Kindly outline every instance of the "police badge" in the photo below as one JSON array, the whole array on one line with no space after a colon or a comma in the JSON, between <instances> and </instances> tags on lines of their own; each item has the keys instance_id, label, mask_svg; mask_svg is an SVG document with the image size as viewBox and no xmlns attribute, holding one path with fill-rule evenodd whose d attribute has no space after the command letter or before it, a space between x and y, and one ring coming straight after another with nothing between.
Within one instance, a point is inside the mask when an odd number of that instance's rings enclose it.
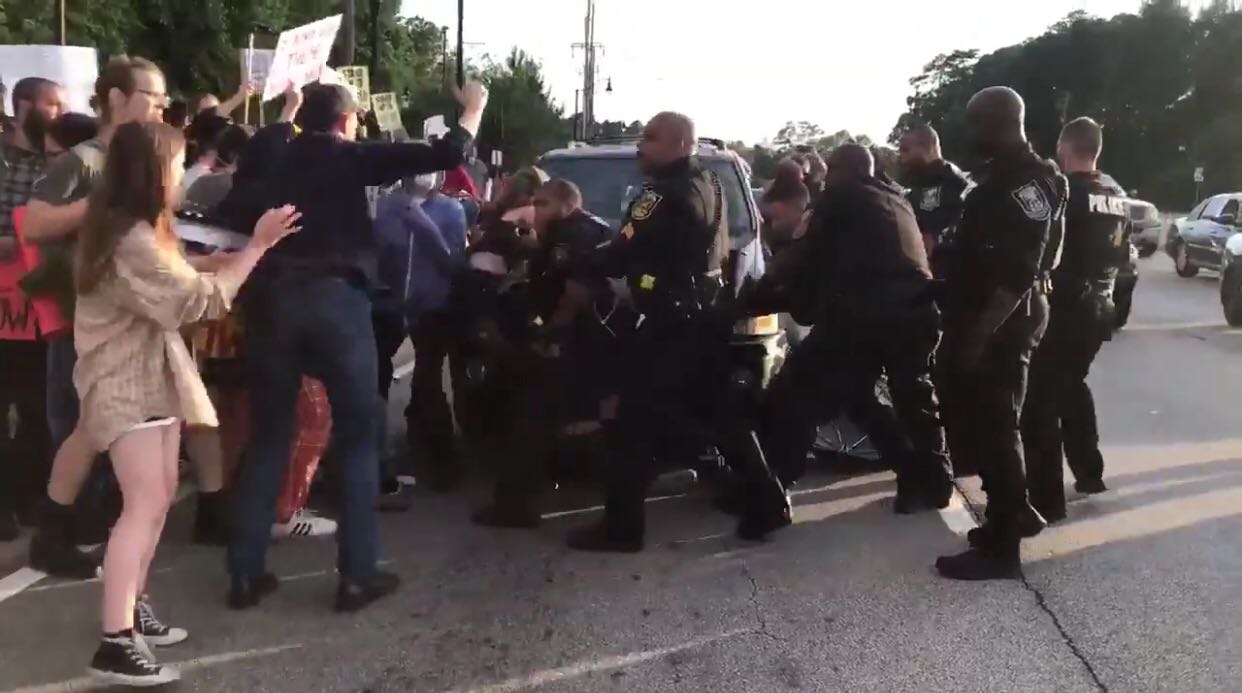
<instances>
[{"instance_id":1,"label":"police badge","mask_svg":"<svg viewBox=\"0 0 1242 693\"><path fill-rule=\"evenodd\" d=\"M936 210L940 205L941 193L941 189L939 186L923 190L920 202L920 208L924 211L930 212Z\"/></svg>"},{"instance_id":2,"label":"police badge","mask_svg":"<svg viewBox=\"0 0 1242 693\"><path fill-rule=\"evenodd\" d=\"M1019 204L1026 216L1035 221L1047 221L1051 215L1051 206L1046 196L1037 184L1033 181L1015 190L1011 193L1013 197Z\"/></svg>"},{"instance_id":3,"label":"police badge","mask_svg":"<svg viewBox=\"0 0 1242 693\"><path fill-rule=\"evenodd\" d=\"M635 221L641 221L647 219L662 199L660 195L650 191L646 191L634 204L631 213L631 219Z\"/></svg>"}]
</instances>

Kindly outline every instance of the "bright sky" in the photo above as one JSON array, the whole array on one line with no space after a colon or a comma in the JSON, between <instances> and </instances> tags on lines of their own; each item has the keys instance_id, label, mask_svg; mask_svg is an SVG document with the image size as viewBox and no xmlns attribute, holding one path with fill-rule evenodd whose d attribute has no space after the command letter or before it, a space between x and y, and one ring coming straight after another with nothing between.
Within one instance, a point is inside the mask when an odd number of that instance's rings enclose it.
<instances>
[{"instance_id":1,"label":"bright sky","mask_svg":"<svg viewBox=\"0 0 1242 693\"><path fill-rule=\"evenodd\" d=\"M787 120L810 120L831 133L843 129L883 141L904 109L910 80L937 53L973 48L986 52L1037 35L1073 10L1107 17L1137 10L1142 0L665 0L596 0L596 42L604 45L598 56L597 120L644 120L660 110L681 110L696 120L701 135L754 143L772 137ZM571 44L583 41L586 0L465 0L466 55L472 59L488 54L500 59L517 45L541 61L554 97L572 114L576 90L583 84L581 51L571 50ZM456 37L456 0L404 0L403 10L449 27L451 43ZM603 92L610 77L615 91ZM1193 8L1208 0L1188 0Z\"/></svg>"}]
</instances>

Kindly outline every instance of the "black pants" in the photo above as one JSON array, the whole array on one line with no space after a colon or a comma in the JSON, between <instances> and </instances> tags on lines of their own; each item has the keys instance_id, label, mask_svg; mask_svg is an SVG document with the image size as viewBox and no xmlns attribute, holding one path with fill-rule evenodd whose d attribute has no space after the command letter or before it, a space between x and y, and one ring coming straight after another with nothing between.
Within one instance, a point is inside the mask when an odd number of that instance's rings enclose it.
<instances>
[{"instance_id":1,"label":"black pants","mask_svg":"<svg viewBox=\"0 0 1242 693\"><path fill-rule=\"evenodd\" d=\"M1048 313L1046 297L1038 291L1023 301L992 338L978 366L968 371L961 367L963 341L972 324L971 319L950 320L937 359L942 371L945 422L952 456L963 461L968 468L978 469L988 495L987 520L1005 531L1014 529L1015 520L1028 502L1027 496L1020 423L1032 354L1047 327ZM1016 545L1017 533L1008 534Z\"/></svg>"},{"instance_id":2,"label":"black pants","mask_svg":"<svg viewBox=\"0 0 1242 693\"><path fill-rule=\"evenodd\" d=\"M1051 308L1048 328L1031 361L1029 385L1021 422L1026 459L1028 488L1031 502L1043 514L1062 515L1065 509L1063 456L1077 480L1101 480L1103 473L1103 459L1100 452L1094 400L1086 379L1091 365L1102 345L1108 326L1090 302L1057 303Z\"/></svg>"},{"instance_id":3,"label":"black pants","mask_svg":"<svg viewBox=\"0 0 1242 693\"><path fill-rule=\"evenodd\" d=\"M659 469L657 461L673 459L696 459L703 443L714 443L743 483L747 508L758 510L783 500L783 490L769 469L753 427L745 420L743 403L728 392L728 335L714 326L694 320L661 325L647 324L632 338L626 351L616 419L605 425L605 526L608 533L621 538L641 538L645 532L644 495Z\"/></svg>"},{"instance_id":4,"label":"black pants","mask_svg":"<svg viewBox=\"0 0 1242 693\"><path fill-rule=\"evenodd\" d=\"M866 430L883 458L892 465L903 483L934 490L945 489L950 482L948 458L935 390L931 378L934 351L939 340L939 315L931 307L887 321L838 321L817 326L793 351L771 386L764 427L764 449L782 481L790 484L801 475L818 426L844 413ZM886 373L893 406L887 407L876 399L876 383Z\"/></svg>"},{"instance_id":5,"label":"black pants","mask_svg":"<svg viewBox=\"0 0 1242 693\"><path fill-rule=\"evenodd\" d=\"M50 471L51 448L46 405L46 344L38 341L4 341L0 342L0 401L0 513L19 513L29 517L44 493ZM16 409L17 426L10 432L10 409Z\"/></svg>"},{"instance_id":6,"label":"black pants","mask_svg":"<svg viewBox=\"0 0 1242 693\"><path fill-rule=\"evenodd\" d=\"M545 358L522 346L517 346L492 355L488 389L494 400L490 403L504 421L491 429L492 434L484 442L495 473L494 505L501 512L531 512L537 510L541 488L546 477L545 463L554 445L559 412L562 405L563 365L556 360Z\"/></svg>"}]
</instances>

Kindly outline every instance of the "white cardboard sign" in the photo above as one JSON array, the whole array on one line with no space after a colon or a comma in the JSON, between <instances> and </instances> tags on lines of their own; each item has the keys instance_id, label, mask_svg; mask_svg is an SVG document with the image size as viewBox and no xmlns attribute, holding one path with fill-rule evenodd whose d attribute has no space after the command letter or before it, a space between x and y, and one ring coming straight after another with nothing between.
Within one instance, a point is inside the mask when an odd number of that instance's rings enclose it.
<instances>
[{"instance_id":1,"label":"white cardboard sign","mask_svg":"<svg viewBox=\"0 0 1242 693\"><path fill-rule=\"evenodd\" d=\"M291 85L297 89L317 80L328 59L342 20L342 15L335 15L297 28L282 32L278 39L270 70L263 89L262 101L269 101L282 93Z\"/></svg>"},{"instance_id":2,"label":"white cardboard sign","mask_svg":"<svg viewBox=\"0 0 1242 693\"><path fill-rule=\"evenodd\" d=\"M84 113L92 112L89 104L98 74L98 61L96 49L87 47L43 45L2 45L0 49L0 78L6 89L3 107L5 113L13 116L11 92L19 81L28 77L40 77L60 83L67 92L69 110Z\"/></svg>"},{"instance_id":3,"label":"white cardboard sign","mask_svg":"<svg viewBox=\"0 0 1242 693\"><path fill-rule=\"evenodd\" d=\"M241 77L244 83L248 80L250 87L256 92L264 89L270 72L275 53L275 49L254 49L252 53L248 48L238 49Z\"/></svg>"},{"instance_id":4,"label":"white cardboard sign","mask_svg":"<svg viewBox=\"0 0 1242 693\"><path fill-rule=\"evenodd\" d=\"M395 93L386 92L371 94L371 104L381 131L393 132L402 129L403 125L397 103Z\"/></svg>"}]
</instances>

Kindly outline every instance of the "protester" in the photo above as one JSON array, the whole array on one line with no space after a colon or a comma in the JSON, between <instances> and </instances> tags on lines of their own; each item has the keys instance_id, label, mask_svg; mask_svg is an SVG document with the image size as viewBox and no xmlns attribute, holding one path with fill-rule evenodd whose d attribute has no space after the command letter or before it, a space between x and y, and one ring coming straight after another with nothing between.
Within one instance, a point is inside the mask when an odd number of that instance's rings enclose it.
<instances>
[{"instance_id":1,"label":"protester","mask_svg":"<svg viewBox=\"0 0 1242 693\"><path fill-rule=\"evenodd\" d=\"M215 211L228 195L233 185L233 178L238 166L240 156L253 134L251 128L241 125L229 125L216 140L211 169L199 177L194 183L185 185L185 197L182 203L182 210L208 215Z\"/></svg>"},{"instance_id":2,"label":"protester","mask_svg":"<svg viewBox=\"0 0 1242 693\"><path fill-rule=\"evenodd\" d=\"M480 199L480 193L465 165L462 165L446 172L441 190L445 195L466 197Z\"/></svg>"},{"instance_id":3,"label":"protester","mask_svg":"<svg viewBox=\"0 0 1242 693\"><path fill-rule=\"evenodd\" d=\"M117 58L107 63L97 81L94 99L101 109L100 135L79 145L60 158L35 185L26 218L26 239L41 245L43 263L24 278L23 288L31 295L40 295L55 299L66 320L72 322L74 307L72 257L75 235L85 220L88 198L102 174L107 145L118 125L130 122L159 121L167 101L163 74L152 62L139 58ZM30 561L33 567L65 578L88 579L95 576L98 561L76 549L73 505L88 478L94 456L82 432L76 429L79 402L71 380L76 360L72 333L48 339L47 377L48 419L53 445L57 447L39 529L30 545ZM92 524L105 525L101 516Z\"/></svg>"},{"instance_id":4,"label":"protester","mask_svg":"<svg viewBox=\"0 0 1242 693\"><path fill-rule=\"evenodd\" d=\"M50 444L46 416L46 343L40 339L0 339L0 455L0 542L17 538L18 528L15 520L20 518L23 524L33 524L35 500L39 497L38 489L46 483ZM18 265L22 263L15 223L15 210L27 203L35 181L43 175L45 166L45 142L47 131L61 113L65 96L63 88L54 82L38 78L25 78L15 85L12 94L16 128L0 138L0 162L4 163L0 177L0 265ZM17 415L16 429L10 437L9 408L15 408Z\"/></svg>"},{"instance_id":5,"label":"protester","mask_svg":"<svg viewBox=\"0 0 1242 693\"><path fill-rule=\"evenodd\" d=\"M378 332L381 395L386 401L391 379L391 358L408 334L416 352L407 417L407 433L412 451L425 452L415 474L433 490L450 490L456 486L462 473L455 448L452 416L443 385L443 369L454 348L454 318L447 309L452 280L465 265L466 219L460 202L439 193L435 175L425 175L405 179L400 189L378 201L375 229L383 250L380 259L381 281L395 288L394 304L389 311L403 328L382 337ZM395 479L385 479L385 494L394 492Z\"/></svg>"},{"instance_id":6,"label":"protester","mask_svg":"<svg viewBox=\"0 0 1242 693\"><path fill-rule=\"evenodd\" d=\"M298 216L290 206L270 211L259 221L252 241L209 274L198 274L183 257L171 227L171 213L184 168L185 140L179 131L165 123L133 122L118 126L110 140L104 171L92 196L76 252L74 284L79 297L74 319L74 339L79 356L73 380L82 402L80 428L89 450L109 452L124 498L124 507L109 539L104 562L103 638L89 669L92 675L106 684L151 685L179 679L176 669L158 665L136 638L155 645L171 645L186 639L187 632L160 624L145 594L148 570L176 489L181 421L191 425L215 425L217 419L179 330L185 324L224 313L237 291L266 251L296 229Z\"/></svg>"},{"instance_id":7,"label":"protester","mask_svg":"<svg viewBox=\"0 0 1242 693\"><path fill-rule=\"evenodd\" d=\"M223 103L213 94L207 93L200 95L196 101L193 111L194 116L205 113L209 113L225 117L230 117L232 113L242 106L245 102L254 92L250 84L243 84L236 93Z\"/></svg>"},{"instance_id":8,"label":"protester","mask_svg":"<svg viewBox=\"0 0 1242 693\"><path fill-rule=\"evenodd\" d=\"M354 611L394 592L400 583L396 575L378 569L378 530L375 505L379 486L375 418L376 348L370 312L377 271L376 245L366 192L367 186L389 184L405 176L456 167L480 123L486 98L481 86L471 85L457 95L464 112L458 125L433 146L419 143L354 143L359 110L349 89L335 85L312 85L306 89L301 116L302 133L288 145L270 177L270 200L293 204L304 213L305 231L267 259L249 288L243 307L247 318L246 351L254 397L252 436L236 492L237 530L228 555L232 581L228 604L234 608L252 607L279 583L266 569L265 559L281 472L287 460L293 425L293 408L300 376L308 372L324 381L332 411L334 454L338 462L342 487L342 520L339 540L337 611Z\"/></svg>"},{"instance_id":9,"label":"protester","mask_svg":"<svg viewBox=\"0 0 1242 693\"><path fill-rule=\"evenodd\" d=\"M185 135L188 141L187 148L187 162L190 164L182 181L183 191L188 189L201 177L213 171L217 163L217 149L219 137L230 127L230 120L210 112L202 112L195 117L185 131Z\"/></svg>"}]
</instances>

